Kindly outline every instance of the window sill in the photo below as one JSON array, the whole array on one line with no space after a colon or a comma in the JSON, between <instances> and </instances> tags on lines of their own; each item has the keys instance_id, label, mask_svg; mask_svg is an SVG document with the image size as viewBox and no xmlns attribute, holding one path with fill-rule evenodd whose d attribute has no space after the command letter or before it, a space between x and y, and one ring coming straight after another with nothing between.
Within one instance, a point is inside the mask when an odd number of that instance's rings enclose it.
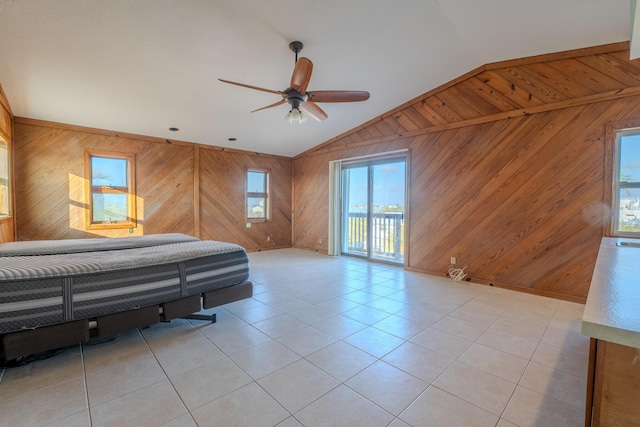
<instances>
[{"instance_id":1,"label":"window sill","mask_svg":"<svg viewBox=\"0 0 640 427\"><path fill-rule=\"evenodd\" d=\"M134 223L128 222L126 223L114 223L96 224L92 224L86 225L85 230L94 230L117 229L123 229L136 228L138 224Z\"/></svg>"}]
</instances>

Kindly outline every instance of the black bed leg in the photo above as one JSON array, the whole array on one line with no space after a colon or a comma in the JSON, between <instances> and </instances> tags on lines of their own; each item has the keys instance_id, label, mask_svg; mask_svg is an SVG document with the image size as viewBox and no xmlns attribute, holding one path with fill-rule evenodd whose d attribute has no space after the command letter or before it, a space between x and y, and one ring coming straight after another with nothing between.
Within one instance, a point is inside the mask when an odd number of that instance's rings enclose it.
<instances>
[{"instance_id":1,"label":"black bed leg","mask_svg":"<svg viewBox=\"0 0 640 427\"><path fill-rule=\"evenodd\" d=\"M214 313L210 315L194 314L193 314L186 316L181 317L184 319L195 320L200 320L209 321L212 323L216 323L217 319L216 318L216 313Z\"/></svg>"}]
</instances>

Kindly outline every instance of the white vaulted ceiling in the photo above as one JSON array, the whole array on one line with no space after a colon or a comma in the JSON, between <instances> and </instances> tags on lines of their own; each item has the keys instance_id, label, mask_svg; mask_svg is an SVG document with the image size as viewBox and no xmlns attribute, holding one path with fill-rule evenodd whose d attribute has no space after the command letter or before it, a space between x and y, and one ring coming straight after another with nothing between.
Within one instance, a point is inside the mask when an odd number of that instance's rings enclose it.
<instances>
[{"instance_id":1,"label":"white vaulted ceiling","mask_svg":"<svg viewBox=\"0 0 640 427\"><path fill-rule=\"evenodd\" d=\"M0 80L16 116L266 153L293 156L372 119L485 63L629 40L631 35L631 0L295 0L0 0ZM224 84L216 79L222 78L276 90L288 88L295 57L287 45L296 39L305 43L301 55L313 60L314 70L309 89L367 90L372 94L368 102L320 105L330 117L321 123L310 119L301 124L289 124L282 119L289 108L285 105L255 113L249 112L280 100L277 95Z\"/></svg>"}]
</instances>

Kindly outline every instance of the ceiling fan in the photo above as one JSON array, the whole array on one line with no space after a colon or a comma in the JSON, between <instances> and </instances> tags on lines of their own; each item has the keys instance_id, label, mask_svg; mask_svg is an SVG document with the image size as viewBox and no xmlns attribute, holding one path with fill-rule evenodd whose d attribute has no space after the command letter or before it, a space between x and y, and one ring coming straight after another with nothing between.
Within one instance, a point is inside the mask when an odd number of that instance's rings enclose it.
<instances>
[{"instance_id":1,"label":"ceiling fan","mask_svg":"<svg viewBox=\"0 0 640 427\"><path fill-rule=\"evenodd\" d=\"M291 123L295 122L302 123L307 119L302 112L316 120L320 121L325 120L329 116L316 104L324 102L354 102L367 100L371 94L365 91L330 90L306 91L311 78L313 63L305 57L298 58L298 53L303 49L303 43L294 40L289 46L296 56L296 60L289 87L282 91L268 89L222 79L220 81L226 83L280 95L282 100L264 107L251 111L254 112L260 111L287 103L291 106L291 110L285 115L285 119Z\"/></svg>"}]
</instances>

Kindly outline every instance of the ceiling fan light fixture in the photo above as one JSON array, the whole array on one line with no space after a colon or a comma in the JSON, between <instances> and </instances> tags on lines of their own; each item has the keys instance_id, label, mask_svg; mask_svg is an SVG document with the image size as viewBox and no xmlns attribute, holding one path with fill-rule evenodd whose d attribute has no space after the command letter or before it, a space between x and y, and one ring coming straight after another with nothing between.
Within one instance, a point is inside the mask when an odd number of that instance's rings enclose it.
<instances>
[{"instance_id":1,"label":"ceiling fan light fixture","mask_svg":"<svg viewBox=\"0 0 640 427\"><path fill-rule=\"evenodd\" d=\"M290 123L302 123L306 121L307 119L305 115L296 107L293 107L286 115L285 113L284 119Z\"/></svg>"}]
</instances>

